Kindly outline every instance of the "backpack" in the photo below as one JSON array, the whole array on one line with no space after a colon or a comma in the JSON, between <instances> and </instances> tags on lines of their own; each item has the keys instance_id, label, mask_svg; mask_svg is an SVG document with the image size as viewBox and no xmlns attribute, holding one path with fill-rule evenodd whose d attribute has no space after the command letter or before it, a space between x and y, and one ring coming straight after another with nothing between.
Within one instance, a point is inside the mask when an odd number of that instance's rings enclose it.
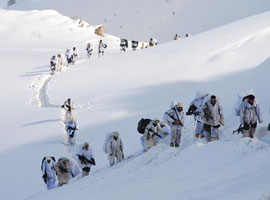
<instances>
[{"instance_id":1,"label":"backpack","mask_svg":"<svg viewBox=\"0 0 270 200\"><path fill-rule=\"evenodd\" d=\"M128 40L124 39L126 46L127 49L128 47Z\"/></svg>"},{"instance_id":2,"label":"backpack","mask_svg":"<svg viewBox=\"0 0 270 200\"><path fill-rule=\"evenodd\" d=\"M255 97L253 90L247 90L249 91L245 91L238 93L237 98L237 100L234 107L235 112L236 116L240 116L240 109L242 104L250 95L254 95Z\"/></svg>"},{"instance_id":3,"label":"backpack","mask_svg":"<svg viewBox=\"0 0 270 200\"><path fill-rule=\"evenodd\" d=\"M152 120L150 119L146 119L142 118L138 123L137 131L141 134L144 134L146 127Z\"/></svg>"},{"instance_id":4,"label":"backpack","mask_svg":"<svg viewBox=\"0 0 270 200\"><path fill-rule=\"evenodd\" d=\"M46 157L43 157L41 164L41 171L42 169L43 164L46 159ZM56 161L55 157L51 156L50 158L55 162L56 162Z\"/></svg>"},{"instance_id":5,"label":"backpack","mask_svg":"<svg viewBox=\"0 0 270 200\"><path fill-rule=\"evenodd\" d=\"M104 142L103 149L104 153L108 153L107 150L107 144L109 140L113 133L112 131L110 134L109 132L106 136L106 138Z\"/></svg>"},{"instance_id":6,"label":"backpack","mask_svg":"<svg viewBox=\"0 0 270 200\"><path fill-rule=\"evenodd\" d=\"M132 48L137 48L138 46L138 41L132 41Z\"/></svg>"}]
</instances>

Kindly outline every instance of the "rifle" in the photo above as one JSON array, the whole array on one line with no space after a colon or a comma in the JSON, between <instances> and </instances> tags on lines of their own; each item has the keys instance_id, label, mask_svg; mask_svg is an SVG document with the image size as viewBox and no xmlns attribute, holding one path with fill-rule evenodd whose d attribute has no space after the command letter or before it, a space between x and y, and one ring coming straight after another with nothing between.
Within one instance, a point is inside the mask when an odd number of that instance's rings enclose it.
<instances>
[{"instance_id":1,"label":"rifle","mask_svg":"<svg viewBox=\"0 0 270 200\"><path fill-rule=\"evenodd\" d=\"M159 134L154 132L154 136L155 135L160 138L162 138L160 134L159 136Z\"/></svg>"},{"instance_id":2,"label":"rifle","mask_svg":"<svg viewBox=\"0 0 270 200\"><path fill-rule=\"evenodd\" d=\"M245 128L241 125L243 124L240 124L238 129L234 131L233 130L233 134L237 132L239 135L239 133L243 133L243 128Z\"/></svg>"},{"instance_id":3,"label":"rifle","mask_svg":"<svg viewBox=\"0 0 270 200\"><path fill-rule=\"evenodd\" d=\"M181 124L181 120L180 120L176 110L175 108L173 109L176 114L177 118L176 120L173 115L170 115L167 111L166 113L169 117L175 121L178 121L180 126L184 127L182 123ZM174 123L176 122L171 123L174 125L176 125L178 125Z\"/></svg>"},{"instance_id":4,"label":"rifle","mask_svg":"<svg viewBox=\"0 0 270 200\"><path fill-rule=\"evenodd\" d=\"M122 153L122 157L124 160L125 155L124 157L124 154L123 150L120 145L120 149Z\"/></svg>"},{"instance_id":5,"label":"rifle","mask_svg":"<svg viewBox=\"0 0 270 200\"><path fill-rule=\"evenodd\" d=\"M207 120L208 121L210 119L214 120L212 119L214 118L210 115L212 115L208 105L209 104L205 103L206 107L204 110L205 116L205 117Z\"/></svg>"},{"instance_id":6,"label":"rifle","mask_svg":"<svg viewBox=\"0 0 270 200\"><path fill-rule=\"evenodd\" d=\"M78 157L81 162L85 164L90 163L88 164L96 165L94 158L91 158L91 160L89 160L84 156L82 154L82 156L78 154L77 155Z\"/></svg>"},{"instance_id":7,"label":"rifle","mask_svg":"<svg viewBox=\"0 0 270 200\"><path fill-rule=\"evenodd\" d=\"M67 127L67 130L80 130L78 129L75 127L76 128L71 127Z\"/></svg>"},{"instance_id":8,"label":"rifle","mask_svg":"<svg viewBox=\"0 0 270 200\"><path fill-rule=\"evenodd\" d=\"M46 185L47 182L47 175L46 171L44 175L43 173L42 179L43 179Z\"/></svg>"}]
</instances>

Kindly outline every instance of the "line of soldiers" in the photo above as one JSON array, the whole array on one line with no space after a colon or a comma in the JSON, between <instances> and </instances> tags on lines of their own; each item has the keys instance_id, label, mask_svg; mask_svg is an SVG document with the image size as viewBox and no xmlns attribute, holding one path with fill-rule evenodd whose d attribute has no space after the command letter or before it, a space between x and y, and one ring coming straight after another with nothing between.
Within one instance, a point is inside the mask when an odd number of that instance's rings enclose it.
<instances>
[{"instance_id":1,"label":"line of soldiers","mask_svg":"<svg viewBox=\"0 0 270 200\"><path fill-rule=\"evenodd\" d=\"M155 46L158 44L157 40L154 38L150 38L149 42L147 43L141 43L141 49L142 49ZM120 42L120 52L126 52L126 48L128 48L128 40L126 39L121 39ZM134 40L131 41L131 46L133 51L136 51L137 47L138 49L139 43L139 42ZM173 39L175 40L179 40L181 38L179 34L175 34L175 35ZM191 36L188 32L185 36L186 38Z\"/></svg>"},{"instance_id":2,"label":"line of soldiers","mask_svg":"<svg viewBox=\"0 0 270 200\"><path fill-rule=\"evenodd\" d=\"M195 132L195 138L205 138L207 142L218 140L220 136L220 127L225 125L224 118L223 108L218 98L214 95L205 94L197 91L195 99L191 102L187 112L185 114L183 103L177 102L179 103L173 102L170 109L164 113L163 121L160 121L157 117L152 120L148 119L141 119L138 124L138 132L142 134L141 141L144 151L147 151L158 143L159 139L163 139L170 134L170 147L178 147L180 146L182 131L186 127L184 126L185 120L185 115L189 116L193 115L196 123ZM263 123L262 116L259 104L254 94L247 94L240 97L240 102L235 110L236 110L236 115L240 117L240 128L236 131L243 133L243 137L248 137L253 138L256 131L257 123ZM270 131L270 123L268 129Z\"/></svg>"},{"instance_id":3,"label":"line of soldiers","mask_svg":"<svg viewBox=\"0 0 270 200\"><path fill-rule=\"evenodd\" d=\"M141 49L142 49L155 46L158 44L156 39L154 38L150 38L150 39L149 43L141 43ZM121 39L120 42L120 52L126 52L126 50L128 47L128 40L126 39ZM131 46L133 51L137 51L135 50L137 49L139 45L139 41L132 40L131 42Z\"/></svg>"},{"instance_id":4,"label":"line of soldiers","mask_svg":"<svg viewBox=\"0 0 270 200\"><path fill-rule=\"evenodd\" d=\"M52 189L56 187L56 178L57 176L58 186L60 187L66 184L68 184L69 180L79 175L80 174L80 170L76 162L73 162L69 159L65 157L61 157L56 163L55 157L48 156L43 158L41 168L43 174L42 177L46 185L48 190ZM82 177L88 176L91 169L91 167L96 165L92 148L90 147L88 142L85 142L80 148L78 153L77 156L78 157L79 165L81 168L82 173Z\"/></svg>"},{"instance_id":5,"label":"line of soldiers","mask_svg":"<svg viewBox=\"0 0 270 200\"><path fill-rule=\"evenodd\" d=\"M98 44L98 56L104 56L105 50L107 48L107 44L103 42L105 41L101 40L100 40ZM87 43L86 51L88 59L89 57L89 60L92 55L94 50L93 48L93 45L91 43Z\"/></svg>"},{"instance_id":6,"label":"line of soldiers","mask_svg":"<svg viewBox=\"0 0 270 200\"><path fill-rule=\"evenodd\" d=\"M61 72L64 64L64 60L63 58L64 56L60 54L56 55L58 56L53 55L50 60L50 66L51 74L52 76L55 72ZM65 55L67 66L68 67L70 65L74 65L76 60L79 59L79 53L76 47L73 47L72 51L69 47L66 51L65 54Z\"/></svg>"},{"instance_id":7,"label":"line of soldiers","mask_svg":"<svg viewBox=\"0 0 270 200\"><path fill-rule=\"evenodd\" d=\"M219 139L219 131L220 127L225 125L224 118L223 108L217 96L198 92L197 91L195 99L191 102L187 112L184 112L184 104L180 102L172 102L170 109L164 113L163 120L161 122L158 118L150 119L141 119L138 124L137 131L143 135L140 139L145 153L160 141L170 136L170 146L173 147L179 148L181 142L182 130L185 129L185 116L193 115L196 122L195 134L195 138L205 138L207 143ZM237 107L235 107L236 115L240 117L241 129L243 136L253 138L256 131L257 123L263 123L260 107L255 97L254 93L248 93L241 96ZM49 190L55 187L56 179L56 175L60 186L67 184L69 179L79 174L80 170L76 169L76 164L65 158L60 158L56 164L55 161L52 157L46 157L42 162L42 166L43 178ZM124 147L119 132L115 131L106 135L105 141L103 147L103 151L107 154L109 163L111 167L125 159L124 154ZM96 165L93 151L88 142L86 142L81 146L77 156L82 173L82 177L89 175L92 166ZM62 107L66 110L66 118L73 120L72 112L74 104L69 98Z\"/></svg>"},{"instance_id":8,"label":"line of soldiers","mask_svg":"<svg viewBox=\"0 0 270 200\"><path fill-rule=\"evenodd\" d=\"M174 38L172 39L176 40L179 40L181 38L180 34L175 34ZM184 36L187 38L191 36L192 35L188 33Z\"/></svg>"}]
</instances>

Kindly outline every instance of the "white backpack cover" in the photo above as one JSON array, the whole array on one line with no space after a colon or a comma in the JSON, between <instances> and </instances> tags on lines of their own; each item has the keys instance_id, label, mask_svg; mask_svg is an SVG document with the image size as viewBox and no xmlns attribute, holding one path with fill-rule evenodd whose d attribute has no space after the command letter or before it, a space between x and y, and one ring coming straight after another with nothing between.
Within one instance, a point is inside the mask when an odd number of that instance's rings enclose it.
<instances>
[{"instance_id":1,"label":"white backpack cover","mask_svg":"<svg viewBox=\"0 0 270 200\"><path fill-rule=\"evenodd\" d=\"M104 153L108 153L107 150L107 144L110 138L113 134L113 132L111 132L107 134L106 137L105 141L104 142L103 149Z\"/></svg>"},{"instance_id":2,"label":"white backpack cover","mask_svg":"<svg viewBox=\"0 0 270 200\"><path fill-rule=\"evenodd\" d=\"M236 102L234 108L236 116L240 116L240 109L243 102L243 99L249 95L253 95L255 96L254 92L251 88L250 90L239 92L241 93L238 93Z\"/></svg>"}]
</instances>

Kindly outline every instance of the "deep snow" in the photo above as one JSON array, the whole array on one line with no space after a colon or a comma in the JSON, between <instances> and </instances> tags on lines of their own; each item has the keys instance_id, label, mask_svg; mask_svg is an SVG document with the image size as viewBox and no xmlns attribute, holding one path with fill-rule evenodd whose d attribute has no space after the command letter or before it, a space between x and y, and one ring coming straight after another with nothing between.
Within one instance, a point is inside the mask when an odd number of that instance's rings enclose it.
<instances>
[{"instance_id":1,"label":"deep snow","mask_svg":"<svg viewBox=\"0 0 270 200\"><path fill-rule=\"evenodd\" d=\"M78 27L77 22L64 17L53 11L41 11L24 12L0 10L0 20L3 25L0 32L1 44L1 91L5 92L1 97L2 125L0 149L1 168L0 175L2 182L0 189L0 199L106 199L258 199L262 196L266 197L270 194L268 158L270 141L266 128L269 118L269 108L270 96L267 92L269 81L270 12L266 12L183 40L172 42L149 49L119 55L119 38L108 35L104 38L110 47L102 58L95 57L90 61L85 58L84 49L88 39L96 43L100 38L93 34L93 27L85 28ZM208 144L194 141L193 136L194 123L192 117L188 117L180 150L172 149L166 144L161 144L141 156L140 136L136 131L137 122L142 117L161 117L168 108L172 100L184 101L186 108L198 89L218 95L224 107L226 124L220 141ZM90 176L82 179L78 178L68 185L51 191L46 190L41 178L40 161L44 155L66 156L70 157L75 154L75 149L65 145L65 137L61 120L62 114L59 107L69 96L75 101L75 115L79 128L77 140L78 145L88 140L95 152L98 165L93 170ZM264 123L259 125L257 139L243 139L238 135L232 136L232 130L238 128L238 120L233 114L233 107L237 92L253 88L260 101L263 112ZM128 159L115 167L109 168L102 146L106 133L113 130L119 130L125 146L125 154ZM78 46L82 57L77 64L52 77L48 76L49 70L48 63L50 56L72 46Z\"/></svg>"}]
</instances>

